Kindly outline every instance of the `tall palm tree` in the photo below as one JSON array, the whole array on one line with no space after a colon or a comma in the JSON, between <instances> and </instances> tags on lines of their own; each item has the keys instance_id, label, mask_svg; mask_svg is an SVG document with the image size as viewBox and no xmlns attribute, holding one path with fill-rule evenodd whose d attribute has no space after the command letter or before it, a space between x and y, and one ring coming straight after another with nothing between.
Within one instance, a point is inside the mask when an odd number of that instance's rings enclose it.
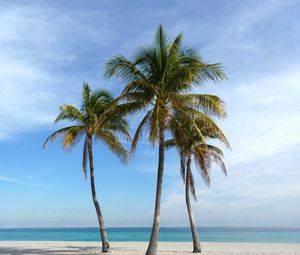
<instances>
[{"instance_id":1,"label":"tall palm tree","mask_svg":"<svg viewBox=\"0 0 300 255\"><path fill-rule=\"evenodd\" d=\"M125 161L127 157L127 152L119 141L117 136L120 135L128 139L129 139L128 126L127 122L122 116L117 108L111 110L114 101L110 93L104 90L98 90L92 91L87 84L83 84L83 96L80 109L77 108L71 105L62 105L60 108L60 112L55 121L55 123L65 120L74 122L74 125L71 125L58 130L49 136L44 143L44 147L58 137L61 137L63 146L65 150L69 150L83 138L84 138L83 149L83 156L82 167L85 177L87 176L87 162L89 162L90 180L92 196L98 219L102 244L102 252L110 252L110 246L108 240L104 219L96 194L93 158L93 140L100 140L107 145L110 150L118 156L121 160Z\"/></svg>"},{"instance_id":2,"label":"tall palm tree","mask_svg":"<svg viewBox=\"0 0 300 255\"><path fill-rule=\"evenodd\" d=\"M196 224L191 205L190 196L191 193L194 200L197 200L195 185L195 183L191 167L192 158L194 155L194 161L199 170L202 178L207 185L210 186L210 170L213 162L217 163L221 168L226 176L227 174L225 165L223 161L223 154L222 150L215 146L205 143L198 139L197 130L187 122L178 118L176 124L177 128L173 127L173 138L165 142L165 148L176 147L180 156L181 175L183 179L185 187L185 197L186 203L192 235L193 245L193 253L201 253L201 246L197 231ZM196 123L201 130L206 139L217 139L228 147L229 147L229 143L226 137L216 124L212 130L197 120Z\"/></svg>"},{"instance_id":3,"label":"tall palm tree","mask_svg":"<svg viewBox=\"0 0 300 255\"><path fill-rule=\"evenodd\" d=\"M110 59L106 64L105 69L106 69L105 76L110 77L114 76L121 78L126 84L120 96L119 100L124 100L127 104L126 110L128 113L142 110L146 111L146 114L140 123L133 138L131 152L134 152L141 137L146 129L149 129L149 139L152 144L158 143L159 151L156 194L153 224L150 240L146 254L151 255L157 254L157 244L159 231L160 217L160 210L164 164L164 145L166 132L170 127L170 123L175 121L176 114L191 121L191 125L195 125L193 121L186 112L187 109L202 109L206 112L200 112L196 117L209 124L210 122L205 113L212 113L218 116L225 114L219 104L220 99L214 96L194 94L187 95L185 94L197 85L202 85L205 81L210 80L217 81L226 78L223 72L220 64L211 64L203 62L196 50L190 47L183 46L181 33L171 42L167 37L162 26L159 26L156 32L154 41L150 46L142 48L137 54L132 62L120 54ZM196 126L198 136L204 141L203 135L200 130Z\"/></svg>"}]
</instances>

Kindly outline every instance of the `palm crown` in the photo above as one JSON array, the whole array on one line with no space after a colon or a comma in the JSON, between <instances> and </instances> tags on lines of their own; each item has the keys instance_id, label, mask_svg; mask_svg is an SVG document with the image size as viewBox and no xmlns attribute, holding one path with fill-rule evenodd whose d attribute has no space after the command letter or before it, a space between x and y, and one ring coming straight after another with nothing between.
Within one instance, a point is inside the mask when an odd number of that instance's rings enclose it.
<instances>
[{"instance_id":1,"label":"palm crown","mask_svg":"<svg viewBox=\"0 0 300 255\"><path fill-rule=\"evenodd\" d=\"M61 137L63 146L65 150L69 150L85 136L84 140L83 157L83 170L86 175L87 149L87 141L88 137L93 137L100 140L106 144L108 148L123 160L125 161L127 157L126 151L121 143L118 139L118 135L129 139L128 125L126 120L122 116L118 108L118 107L108 113L107 110L114 101L110 93L104 90L98 90L92 91L86 83L83 86L83 91L81 107L79 109L72 105L62 105L60 108L60 112L55 120L56 123L65 120L72 121L75 125L65 127L56 131L47 138L44 144L44 147L58 137Z\"/></svg>"},{"instance_id":2,"label":"palm crown","mask_svg":"<svg viewBox=\"0 0 300 255\"><path fill-rule=\"evenodd\" d=\"M165 141L165 147L168 148L175 147L178 151L180 155L180 160L181 176L185 182L186 170L187 162L190 157L194 156L194 161L204 182L209 186L210 184L210 171L213 162L220 166L225 175L227 175L225 165L223 161L223 153L221 149L216 146L210 144L204 143L198 139L198 133L196 129L187 122L181 119L177 119L177 126L173 130L172 139ZM213 126L212 130L204 124L206 123L197 122L196 120L196 124L201 131L206 140L211 139L217 139L227 147L230 148L229 143L225 135L219 127L211 120ZM195 200L196 198L194 180L192 172L190 172L190 190Z\"/></svg>"},{"instance_id":3,"label":"palm crown","mask_svg":"<svg viewBox=\"0 0 300 255\"><path fill-rule=\"evenodd\" d=\"M224 116L225 112L222 105L222 101L216 96L200 94L184 94L196 85L200 85L207 80L212 80L216 81L220 79L226 78L221 69L221 64L211 64L203 62L196 50L182 45L182 34L179 34L172 43L167 39L161 25L156 32L154 43L150 46L141 49L133 61L131 61L120 55L113 58L106 63L106 76L116 76L122 78L127 84L121 94L120 99L125 99L127 103L127 112L136 111L142 109L147 109L148 111L138 127L133 140L132 147L133 151L136 147L138 140L147 126L150 128L149 137L153 144L158 138L160 129L162 130L170 128L170 123L176 121L176 114L182 118L189 119L192 125L194 125L194 120L190 119L186 111L193 111L200 108L204 112L197 112L196 118L204 121L209 125L211 121L205 113L209 113L219 116ZM203 139L201 131L197 128L199 136Z\"/></svg>"}]
</instances>

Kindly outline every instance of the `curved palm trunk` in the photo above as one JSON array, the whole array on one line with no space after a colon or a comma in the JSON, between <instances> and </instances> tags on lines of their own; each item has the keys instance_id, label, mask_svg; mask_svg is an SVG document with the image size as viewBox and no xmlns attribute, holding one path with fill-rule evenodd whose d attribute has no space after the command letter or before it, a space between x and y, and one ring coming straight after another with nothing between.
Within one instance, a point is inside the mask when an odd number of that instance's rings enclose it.
<instances>
[{"instance_id":1,"label":"curved palm trunk","mask_svg":"<svg viewBox=\"0 0 300 255\"><path fill-rule=\"evenodd\" d=\"M156 194L155 207L153 223L151 235L146 255L156 255L157 253L157 247L159 231L160 219L160 207L161 203L162 183L163 179L164 163L164 130L160 129L159 134L159 157L158 164L157 183Z\"/></svg>"},{"instance_id":2,"label":"curved palm trunk","mask_svg":"<svg viewBox=\"0 0 300 255\"><path fill-rule=\"evenodd\" d=\"M92 196L95 208L97 213L98 221L100 229L100 233L102 242L102 252L110 252L110 246L108 240L106 229L104 221L104 218L101 211L99 203L97 199L95 186L94 179L94 168L93 161L92 142L92 136L88 136L88 153L89 157L90 173L90 177Z\"/></svg>"},{"instance_id":3,"label":"curved palm trunk","mask_svg":"<svg viewBox=\"0 0 300 255\"><path fill-rule=\"evenodd\" d=\"M190 224L192 234L193 244L193 253L201 253L201 247L197 232L196 225L192 209L190 199L190 191L191 171L191 156L188 157L187 166L186 178L185 191L186 205L187 207Z\"/></svg>"}]
</instances>

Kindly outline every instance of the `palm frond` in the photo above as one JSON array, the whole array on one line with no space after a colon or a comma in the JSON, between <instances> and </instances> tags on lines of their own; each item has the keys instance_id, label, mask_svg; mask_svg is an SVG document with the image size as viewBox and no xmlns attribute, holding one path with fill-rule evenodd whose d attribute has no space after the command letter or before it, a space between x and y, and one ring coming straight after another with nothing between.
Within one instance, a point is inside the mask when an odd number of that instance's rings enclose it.
<instances>
[{"instance_id":1,"label":"palm frond","mask_svg":"<svg viewBox=\"0 0 300 255\"><path fill-rule=\"evenodd\" d=\"M84 141L83 150L83 155L82 166L83 172L85 176L86 179L87 176L87 160L88 150L87 145L88 147L88 142L87 135Z\"/></svg>"},{"instance_id":2,"label":"palm frond","mask_svg":"<svg viewBox=\"0 0 300 255\"><path fill-rule=\"evenodd\" d=\"M113 132L118 134L118 136L124 139L128 142L131 142L131 139L129 131L129 125L127 121L123 118L122 118L117 115L113 117L111 115L111 119L106 122L102 127L104 129L113 131Z\"/></svg>"},{"instance_id":3,"label":"palm frond","mask_svg":"<svg viewBox=\"0 0 300 255\"><path fill-rule=\"evenodd\" d=\"M226 166L223 160L224 155L222 151L222 150L215 146L211 145L209 145L208 148L211 154L214 161L221 169L225 176L227 176L227 173Z\"/></svg>"},{"instance_id":4,"label":"palm frond","mask_svg":"<svg viewBox=\"0 0 300 255\"><path fill-rule=\"evenodd\" d=\"M224 157L223 151L219 148L213 145L209 144L207 144L206 148L207 146L207 148L211 153L216 154L220 157Z\"/></svg>"},{"instance_id":5,"label":"palm frond","mask_svg":"<svg viewBox=\"0 0 300 255\"><path fill-rule=\"evenodd\" d=\"M223 68L221 64L219 63L210 64L210 63L199 64L199 72L197 73L197 77L195 81L195 83L199 84L203 84L203 82L213 80L211 81L217 82L224 79L227 79L226 75L223 71Z\"/></svg>"},{"instance_id":6,"label":"palm frond","mask_svg":"<svg viewBox=\"0 0 300 255\"><path fill-rule=\"evenodd\" d=\"M167 149L167 150L171 148L176 146L175 140L173 139L168 139L170 140L166 140L164 143L165 149Z\"/></svg>"},{"instance_id":7,"label":"palm frond","mask_svg":"<svg viewBox=\"0 0 300 255\"><path fill-rule=\"evenodd\" d=\"M165 33L162 25L160 25L157 30L155 36L155 40L154 44L156 49L156 53L158 61L158 68L157 68L160 74L158 78L161 79L163 75L164 72L167 59L167 55L168 41L167 37Z\"/></svg>"},{"instance_id":8,"label":"palm frond","mask_svg":"<svg viewBox=\"0 0 300 255\"><path fill-rule=\"evenodd\" d=\"M210 186L210 174L211 162L205 153L202 152L204 151L196 148L194 151L194 160L196 165L203 180L207 186Z\"/></svg>"},{"instance_id":9,"label":"palm frond","mask_svg":"<svg viewBox=\"0 0 300 255\"><path fill-rule=\"evenodd\" d=\"M145 79L144 73L140 71L137 66L123 56L121 55L117 55L106 62L105 67L105 77L110 77L114 76L122 78L124 81L129 82L133 81L137 79Z\"/></svg>"},{"instance_id":10,"label":"palm frond","mask_svg":"<svg viewBox=\"0 0 300 255\"><path fill-rule=\"evenodd\" d=\"M83 119L83 116L81 112L75 107L71 105L64 105L60 106L60 112L56 119L55 118L55 123L57 123L60 121L65 120L76 121L80 123Z\"/></svg>"},{"instance_id":11,"label":"palm frond","mask_svg":"<svg viewBox=\"0 0 300 255\"><path fill-rule=\"evenodd\" d=\"M135 100L137 101L129 102L122 103L116 106L115 112L116 114L120 114L121 116L125 116L133 114L143 109L147 106L147 103L141 100L142 101Z\"/></svg>"},{"instance_id":12,"label":"palm frond","mask_svg":"<svg viewBox=\"0 0 300 255\"><path fill-rule=\"evenodd\" d=\"M139 79L141 80L135 80L128 83L121 93L120 98L124 98L128 100L130 102L132 102L132 99L142 100L147 102L147 103L151 102L152 99L154 95L158 95L159 91L157 87L149 80L145 80ZM139 93L139 97L135 96L135 98L133 97L134 93Z\"/></svg>"},{"instance_id":13,"label":"palm frond","mask_svg":"<svg viewBox=\"0 0 300 255\"><path fill-rule=\"evenodd\" d=\"M149 134L150 141L153 145L154 144L156 139L157 139L158 135L159 123L159 113L160 111L159 102L157 101L154 106L153 109L151 116L150 123L150 136Z\"/></svg>"},{"instance_id":14,"label":"palm frond","mask_svg":"<svg viewBox=\"0 0 300 255\"><path fill-rule=\"evenodd\" d=\"M211 119L206 115L202 113L197 111L198 115L197 118L199 119L195 119L189 112L194 111L194 109L192 109L182 106L182 104L179 104L175 102L177 101L173 101L173 107L176 112L176 115L180 117L186 123L188 123L188 125L192 126L195 131L197 135L199 140L204 144L206 143L203 135L201 130L197 124L195 120L197 120L199 121L201 117L201 120L208 122L209 121L206 121Z\"/></svg>"},{"instance_id":15,"label":"palm frond","mask_svg":"<svg viewBox=\"0 0 300 255\"><path fill-rule=\"evenodd\" d=\"M197 198L195 186L195 182L194 177L191 171L190 170L189 180L190 178L189 183L189 189L191 193L194 200L197 201Z\"/></svg>"},{"instance_id":16,"label":"palm frond","mask_svg":"<svg viewBox=\"0 0 300 255\"><path fill-rule=\"evenodd\" d=\"M80 141L81 138L85 131L83 126L79 126L75 127L66 131L62 137L62 143L65 150L68 151L76 144Z\"/></svg>"},{"instance_id":17,"label":"palm frond","mask_svg":"<svg viewBox=\"0 0 300 255\"><path fill-rule=\"evenodd\" d=\"M95 133L96 138L98 138L105 143L108 147L110 151L111 151L119 157L122 161L122 162L126 163L128 158L128 154L126 150L123 146L119 141L117 137L111 131L107 130L100 130Z\"/></svg>"},{"instance_id":18,"label":"palm frond","mask_svg":"<svg viewBox=\"0 0 300 255\"><path fill-rule=\"evenodd\" d=\"M79 126L69 126L58 130L54 132L50 135L48 136L43 145L43 149L45 149L48 144L54 141L57 137L62 136L63 136L68 132L73 129L77 128Z\"/></svg>"},{"instance_id":19,"label":"palm frond","mask_svg":"<svg viewBox=\"0 0 300 255\"><path fill-rule=\"evenodd\" d=\"M180 153L180 174L182 178L184 183L186 182L186 176L187 168L186 170L187 159L186 155L184 153Z\"/></svg>"},{"instance_id":20,"label":"palm frond","mask_svg":"<svg viewBox=\"0 0 300 255\"><path fill-rule=\"evenodd\" d=\"M145 131L146 129L147 124L150 122L150 118L151 118L152 111L148 111L144 118L143 119L140 123L137 129L136 130L134 137L132 141L131 149L130 151L132 155L135 151L139 140Z\"/></svg>"},{"instance_id":21,"label":"palm frond","mask_svg":"<svg viewBox=\"0 0 300 255\"><path fill-rule=\"evenodd\" d=\"M86 83L83 84L82 96L83 100L83 104L88 105L90 100L90 96L91 90L88 84Z\"/></svg>"},{"instance_id":22,"label":"palm frond","mask_svg":"<svg viewBox=\"0 0 300 255\"><path fill-rule=\"evenodd\" d=\"M186 115L191 115L193 119L194 124L193 126L198 133L199 135L199 132L196 127L200 128L201 130L202 138L204 135L211 138L216 138L223 143L230 149L230 145L225 135L212 118L210 117L206 114L202 112L195 110L189 107L185 109L187 110L185 111L190 112Z\"/></svg>"},{"instance_id":23,"label":"palm frond","mask_svg":"<svg viewBox=\"0 0 300 255\"><path fill-rule=\"evenodd\" d=\"M202 94L183 94L185 95L179 94L181 95L175 95L172 100L178 100L179 102L199 111L200 110L204 112L205 114L212 115L223 118L227 117L226 112L224 106L224 102L218 97L214 95Z\"/></svg>"}]
</instances>

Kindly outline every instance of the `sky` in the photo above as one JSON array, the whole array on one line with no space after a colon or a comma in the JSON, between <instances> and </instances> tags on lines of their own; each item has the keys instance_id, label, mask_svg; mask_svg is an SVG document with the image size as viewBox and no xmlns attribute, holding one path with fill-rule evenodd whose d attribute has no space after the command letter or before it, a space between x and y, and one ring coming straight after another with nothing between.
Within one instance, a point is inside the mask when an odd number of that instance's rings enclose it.
<instances>
[{"instance_id":1,"label":"sky","mask_svg":"<svg viewBox=\"0 0 300 255\"><path fill-rule=\"evenodd\" d=\"M229 139L232 150L224 148L228 177L224 176L217 167L213 167L211 188L206 187L195 170L198 201L192 204L198 226L223 227L300 227L300 65L300 18L300 1L294 0L199 1L195 0L178 1L95 1L4 1L0 0L0 218L0 227L91 227L98 226L91 196L89 182L81 171L82 143L68 153L64 152L59 141L42 150L42 145L47 136L60 126L53 123L60 104L80 104L82 82L88 82L91 87L107 89L117 96L125 84L116 79L108 80L103 77L103 65L108 58L120 53L130 58L142 46L152 42L155 30L159 24L163 25L170 38L174 38L178 33L183 32L185 44L196 48L206 62L222 63L229 80L215 84L205 84L193 92L216 94L225 101L228 118L218 122ZM98 196L108 227L132 227L151 226L154 206L157 163L157 146L150 145L147 139L143 139L134 158L125 166L99 142L95 145L94 154ZM161 226L189 226L184 199L184 188L179 173L178 154L174 151L167 151L166 156L162 204ZM128 118L133 132L142 114Z\"/></svg>"}]
</instances>

